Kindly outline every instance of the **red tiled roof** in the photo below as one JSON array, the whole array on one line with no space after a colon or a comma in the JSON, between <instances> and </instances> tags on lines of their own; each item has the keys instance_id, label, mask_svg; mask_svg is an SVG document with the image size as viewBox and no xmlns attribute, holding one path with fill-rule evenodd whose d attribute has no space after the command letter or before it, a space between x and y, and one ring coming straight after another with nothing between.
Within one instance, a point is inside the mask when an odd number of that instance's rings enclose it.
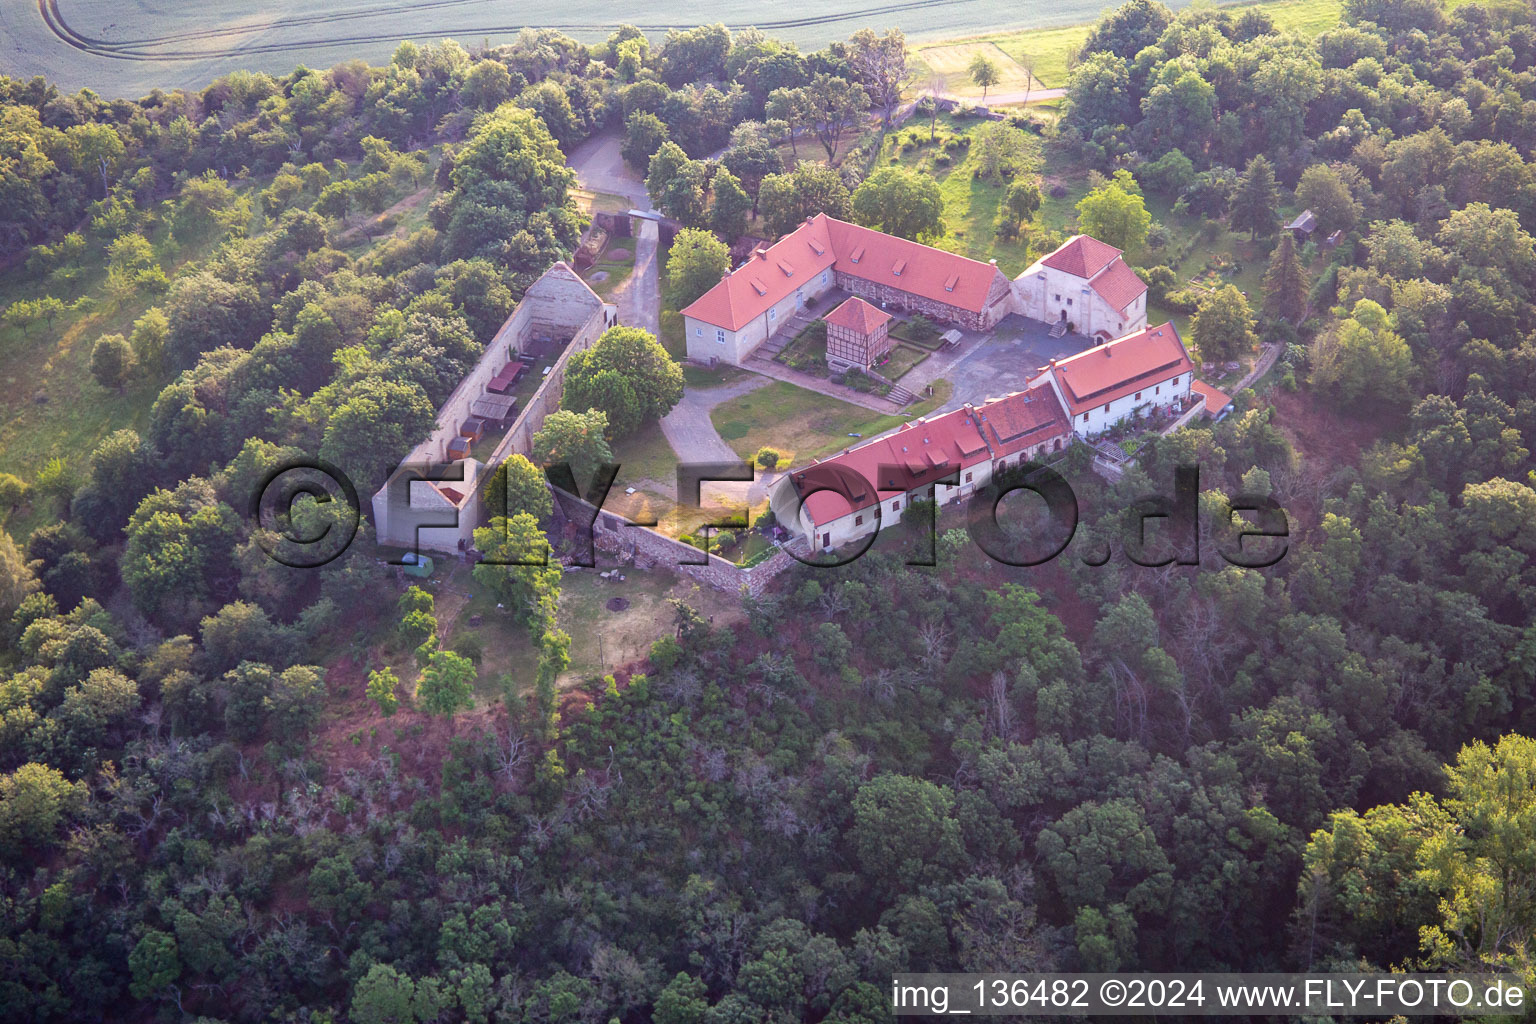
<instances>
[{"instance_id":1,"label":"red tiled roof","mask_svg":"<svg viewBox=\"0 0 1536 1024\"><path fill-rule=\"evenodd\" d=\"M992 265L818 214L766 249L756 251L752 258L683 310L683 315L734 331L743 327L830 265L840 272L979 314L986 308L987 298L1000 272Z\"/></svg>"},{"instance_id":2,"label":"red tiled roof","mask_svg":"<svg viewBox=\"0 0 1536 1024\"><path fill-rule=\"evenodd\" d=\"M735 332L765 312L788 294L834 262L825 217L809 221L767 248L757 250L747 262L724 277L721 281L683 310L682 314Z\"/></svg>"},{"instance_id":3,"label":"red tiled roof","mask_svg":"<svg viewBox=\"0 0 1536 1024\"><path fill-rule=\"evenodd\" d=\"M972 411L990 448L993 458L1002 458L1032 447L1054 436L1067 436L1071 430L1070 423L1053 390L1047 386L1039 386L986 402Z\"/></svg>"},{"instance_id":4,"label":"red tiled roof","mask_svg":"<svg viewBox=\"0 0 1536 1024\"><path fill-rule=\"evenodd\" d=\"M793 472L791 478L814 525L819 526L872 506L878 502L929 484L952 473L988 461L988 450L970 410L964 408L933 418L908 422L891 434Z\"/></svg>"},{"instance_id":5,"label":"red tiled roof","mask_svg":"<svg viewBox=\"0 0 1536 1024\"><path fill-rule=\"evenodd\" d=\"M1072 237L1057 249L1040 260L1043 265L1082 278L1091 278L1123 252L1118 249L1087 235L1080 234Z\"/></svg>"},{"instance_id":6,"label":"red tiled roof","mask_svg":"<svg viewBox=\"0 0 1536 1024\"><path fill-rule=\"evenodd\" d=\"M852 297L841 304L824 318L826 323L852 330L864 335L871 334L882 325L892 319L890 315L858 297Z\"/></svg>"},{"instance_id":7,"label":"red tiled roof","mask_svg":"<svg viewBox=\"0 0 1536 1024\"><path fill-rule=\"evenodd\" d=\"M1069 412L1075 415L1089 408L1105 404L1175 376L1193 372L1193 367L1176 328L1169 322L1157 327L1151 327L1052 363L1051 370L1066 400Z\"/></svg>"},{"instance_id":8,"label":"red tiled roof","mask_svg":"<svg viewBox=\"0 0 1536 1024\"><path fill-rule=\"evenodd\" d=\"M854 224L833 219L822 214L812 220L825 222L838 257L834 268L839 272L978 314L986 309L988 296L1000 272L996 266Z\"/></svg>"},{"instance_id":9,"label":"red tiled roof","mask_svg":"<svg viewBox=\"0 0 1536 1024\"><path fill-rule=\"evenodd\" d=\"M1124 312L1136 298L1147 291L1147 286L1133 270L1121 259L1114 259L1103 271L1092 278L1090 286L1115 309Z\"/></svg>"},{"instance_id":10,"label":"red tiled roof","mask_svg":"<svg viewBox=\"0 0 1536 1024\"><path fill-rule=\"evenodd\" d=\"M1191 385L1191 389L1205 398L1205 406L1207 414L1214 416L1231 403L1231 398L1220 390L1197 379L1193 379Z\"/></svg>"}]
</instances>

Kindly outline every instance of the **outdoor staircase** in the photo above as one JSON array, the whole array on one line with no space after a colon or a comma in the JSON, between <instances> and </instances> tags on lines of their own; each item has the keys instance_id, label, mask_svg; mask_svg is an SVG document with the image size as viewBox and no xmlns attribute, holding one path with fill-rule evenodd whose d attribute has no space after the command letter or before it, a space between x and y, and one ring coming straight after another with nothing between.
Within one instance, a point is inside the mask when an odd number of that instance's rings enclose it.
<instances>
[{"instance_id":1,"label":"outdoor staircase","mask_svg":"<svg viewBox=\"0 0 1536 1024\"><path fill-rule=\"evenodd\" d=\"M1067 332L1069 323L1065 320L1059 320L1053 324L1048 333L1049 337L1055 339L1063 337Z\"/></svg>"},{"instance_id":2,"label":"outdoor staircase","mask_svg":"<svg viewBox=\"0 0 1536 1024\"><path fill-rule=\"evenodd\" d=\"M898 406L904 406L917 400L917 396L906 388L899 384L892 384L892 385L886 397Z\"/></svg>"}]
</instances>

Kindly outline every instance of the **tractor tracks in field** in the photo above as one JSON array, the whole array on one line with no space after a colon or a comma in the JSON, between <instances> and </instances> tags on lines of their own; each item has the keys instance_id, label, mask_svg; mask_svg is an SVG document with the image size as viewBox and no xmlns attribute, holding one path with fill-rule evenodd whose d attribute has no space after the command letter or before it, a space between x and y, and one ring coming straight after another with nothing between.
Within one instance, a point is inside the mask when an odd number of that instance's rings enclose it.
<instances>
[{"instance_id":1,"label":"tractor tracks in field","mask_svg":"<svg viewBox=\"0 0 1536 1024\"><path fill-rule=\"evenodd\" d=\"M329 33L287 40L220 45L219 40L233 40L274 32L311 30L348 23L480 5L485 0L423 0L242 23L220 28L191 30L152 37L112 40L91 37L74 29L62 13L61 0L36 0L38 12L50 32L68 47L97 56L124 61L157 62L176 60L198 60L395 41L410 35L471 36L515 33L526 27L548 28L564 31L599 32L617 29L620 23L607 21L548 23L535 26L519 23L442 25L411 34L394 31L333 35ZM857 9L751 23L763 31L775 31L885 16L919 10L971 5L984 0L905 0ZM646 33L692 26L692 21L638 25ZM202 41L211 45L194 49L177 48ZM748 27L744 24L727 26L734 30Z\"/></svg>"}]
</instances>

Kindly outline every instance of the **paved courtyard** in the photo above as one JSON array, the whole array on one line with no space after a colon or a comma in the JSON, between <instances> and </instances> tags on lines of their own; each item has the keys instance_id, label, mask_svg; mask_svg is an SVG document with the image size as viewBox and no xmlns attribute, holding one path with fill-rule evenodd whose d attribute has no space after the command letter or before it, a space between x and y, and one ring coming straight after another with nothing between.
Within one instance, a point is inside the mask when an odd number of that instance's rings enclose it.
<instances>
[{"instance_id":1,"label":"paved courtyard","mask_svg":"<svg viewBox=\"0 0 1536 1024\"><path fill-rule=\"evenodd\" d=\"M1072 355L1091 346L1092 338L1072 333L1054 339L1049 337L1049 324L1011 314L1003 319L988 338L968 334L959 354L946 364L931 357L917 368L930 378L943 377L953 382L952 398L938 411L948 411L966 403L979 404L986 399L1025 389L1028 377L1052 359ZM929 370L928 363L940 363Z\"/></svg>"}]
</instances>

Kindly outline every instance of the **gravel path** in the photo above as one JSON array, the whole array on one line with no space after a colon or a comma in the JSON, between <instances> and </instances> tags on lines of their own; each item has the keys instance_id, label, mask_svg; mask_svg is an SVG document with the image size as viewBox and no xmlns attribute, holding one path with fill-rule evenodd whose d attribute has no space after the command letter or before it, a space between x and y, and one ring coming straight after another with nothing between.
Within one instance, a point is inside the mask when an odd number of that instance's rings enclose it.
<instances>
[{"instance_id":1,"label":"gravel path","mask_svg":"<svg viewBox=\"0 0 1536 1024\"><path fill-rule=\"evenodd\" d=\"M719 434L711 421L710 412L718 405L766 386L771 378L755 375L715 388L685 390L683 399L660 422L663 433L680 462L713 462L740 463L742 459ZM762 499L779 474L756 470L756 479L752 484L719 482L705 485L703 495L717 493L753 504Z\"/></svg>"},{"instance_id":2,"label":"gravel path","mask_svg":"<svg viewBox=\"0 0 1536 1024\"><path fill-rule=\"evenodd\" d=\"M638 220L636 233L633 238L635 263L629 278L616 290L615 300L618 306L620 323L645 329L654 335L659 335L660 294L658 261L659 229L656 221Z\"/></svg>"}]
</instances>

